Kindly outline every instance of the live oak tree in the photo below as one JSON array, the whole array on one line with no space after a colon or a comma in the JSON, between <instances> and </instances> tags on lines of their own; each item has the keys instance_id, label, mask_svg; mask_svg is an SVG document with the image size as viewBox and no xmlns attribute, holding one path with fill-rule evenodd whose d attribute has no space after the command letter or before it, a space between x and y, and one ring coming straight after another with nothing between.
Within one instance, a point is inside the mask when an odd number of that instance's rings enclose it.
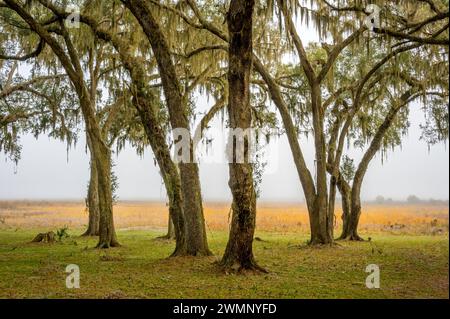
<instances>
[{"instance_id":1,"label":"live oak tree","mask_svg":"<svg viewBox=\"0 0 450 319\"><path fill-rule=\"evenodd\" d=\"M229 165L229 186L233 195L231 228L228 243L221 264L227 270L264 270L256 264L253 253L253 242L256 220L256 195L253 177L253 168L250 162L250 143L253 143L248 136L244 136L244 146L243 163L239 163L237 154L238 148L236 138L228 143L233 143L232 158ZM229 96L228 114L231 129L249 129L252 123L252 114L250 104L250 84L253 55L253 12L255 4L254 0L232 0L226 17L229 35L229 55L228 74Z\"/></svg>"},{"instance_id":2,"label":"live oak tree","mask_svg":"<svg viewBox=\"0 0 450 319\"><path fill-rule=\"evenodd\" d=\"M329 143L329 170L333 187L338 186L343 198L343 232L340 239L361 240L357 232L358 223L361 212L361 202L360 195L363 180L369 164L382 145L381 143L401 108L408 104L415 93L410 91L411 96L399 94L398 101L387 114L383 123L379 128L355 173L352 185L348 185L339 170L342 158L344 141L349 136L349 130L360 114L364 114L363 107L365 98L370 97L370 92L373 87L382 82L385 76L393 77L398 81L392 85L397 86L404 78L396 78L399 73L401 59L408 55L408 51L412 51L414 63L409 65L409 69L418 72L427 67L426 59L437 61L437 71L428 74L428 80L431 85L430 89L439 89L441 95L446 96L442 78L448 78L448 20L449 16L448 5L433 1L402 1L394 3L379 2L378 5L384 9L381 13L383 17L382 23L375 27L369 41L369 52L376 50L375 46L388 48L388 54L377 63L365 76L361 76L359 88L350 87L353 95L345 111L336 119ZM355 6L342 1L338 6L324 0L326 5L325 10L332 10L327 14L342 17L349 16L358 19L365 16L365 9L367 4L362 3ZM422 93L426 96L426 85L422 82ZM433 101L442 100L442 96L438 98L433 93ZM346 89L338 91L339 96L344 93ZM445 140L445 134L438 135ZM344 123L340 131L341 119ZM442 110L440 106L434 110Z\"/></svg>"},{"instance_id":3,"label":"live oak tree","mask_svg":"<svg viewBox=\"0 0 450 319\"><path fill-rule=\"evenodd\" d=\"M81 61L81 57L74 44L73 39L74 35L66 28L64 20L58 19L51 19L41 22L48 14L48 9L45 13L41 7L25 6L17 1L8 0L4 2L7 7L15 12L41 40L45 42L56 56L64 69L73 86L78 97L86 128L88 139L91 143L98 175L97 175L99 191L99 207L100 211L99 228L99 241L96 247L105 248L119 246L115 232L113 220L113 206L111 180L111 151L103 135L94 109L96 96L93 96L87 83ZM35 18L32 14L39 15Z\"/></svg>"},{"instance_id":4,"label":"live oak tree","mask_svg":"<svg viewBox=\"0 0 450 319\"><path fill-rule=\"evenodd\" d=\"M168 43L159 23L156 20L148 4L140 0L121 1L133 14L141 26L151 45L156 60L169 113L169 117L172 129L183 129L190 131L189 121L186 103L184 102L177 73L172 58ZM191 141L191 152L188 163L182 161L178 164L181 179L183 196L183 207L187 230L186 240L188 253L192 255L210 255L211 253L208 246L204 216L198 166L194 161L193 146L193 141ZM175 141L178 141L179 136L174 136Z\"/></svg>"},{"instance_id":5,"label":"live oak tree","mask_svg":"<svg viewBox=\"0 0 450 319\"><path fill-rule=\"evenodd\" d=\"M396 64L385 68L382 73L383 77L379 77L372 87L368 89L359 111L347 136L347 140L352 141L355 146L363 149L367 143L368 147L356 169L345 156L336 180L342 198L343 214L343 229L340 239L362 240L358 233L358 225L361 212L361 190L365 175L370 163L379 151L383 157L388 148L393 148L401 144L402 136L407 132L408 124L408 106L416 101L423 105L422 108L431 115L428 127L436 132L434 143L448 139L448 61L442 60L439 54L435 56L429 49L424 52L406 54L396 60ZM330 149L334 149L331 143L336 143L336 134L331 133L330 144ZM345 118L349 107L340 114ZM350 98L347 104L351 104Z\"/></svg>"}]
</instances>

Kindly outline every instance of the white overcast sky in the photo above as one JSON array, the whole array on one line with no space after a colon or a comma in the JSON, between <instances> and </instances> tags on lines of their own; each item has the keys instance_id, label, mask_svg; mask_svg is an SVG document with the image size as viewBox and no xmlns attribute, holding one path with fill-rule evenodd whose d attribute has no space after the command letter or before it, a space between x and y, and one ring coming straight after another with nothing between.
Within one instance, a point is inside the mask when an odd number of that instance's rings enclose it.
<instances>
[{"instance_id":1,"label":"white overcast sky","mask_svg":"<svg viewBox=\"0 0 450 319\"><path fill-rule=\"evenodd\" d=\"M0 199L81 199L85 197L89 173L89 158L85 151L85 142L82 136L76 148L70 150L67 157L65 144L50 139L43 135L37 140L32 136L24 136L21 141L23 146L22 158L17 167L0 154ZM409 195L414 194L422 198L448 199L449 189L449 149L443 144L436 145L429 151L426 143L420 140L420 124L425 121L418 104L411 106L410 126L409 134L404 140L402 148L397 148L394 152L390 151L387 159L383 164L379 155L373 160L364 182L362 193L363 199L373 199L379 195L399 200L405 199ZM123 200L167 200L158 168L155 167L151 151L147 151L143 159L138 157L133 149L127 148L114 159L116 163L115 171L119 181L118 197ZM304 197L286 137L282 137L278 142L277 160L272 165L270 174L265 174L261 187L261 201L303 201ZM200 169L203 195L205 200L229 200L231 196L228 186L228 166L224 164L201 164ZM301 143L304 149L306 159L310 166L314 163L313 143L302 138ZM306 43L316 39L315 31L310 29L302 34ZM358 162L362 152L352 150L350 155ZM206 109L206 100L198 98L199 109ZM212 123L218 128L222 127L217 119Z\"/></svg>"},{"instance_id":2,"label":"white overcast sky","mask_svg":"<svg viewBox=\"0 0 450 319\"><path fill-rule=\"evenodd\" d=\"M4 155L0 155L0 199L84 199L89 173L88 168L89 158L85 151L85 140L80 140L76 148L70 150L67 157L66 145L43 136L37 140L32 136L23 136L22 141L23 147L22 158L17 167L12 162L7 162ZM383 165L380 156L373 160L366 177L362 193L364 199L372 199L379 195L396 199L404 199L409 195L414 194L422 198L448 199L449 189L449 157L448 148L443 144L432 147L429 153L426 143L419 140L420 134L419 124L425 119L416 105L412 107L410 132L402 147L390 153ZM143 159L136 155L134 149L127 148L115 158L116 165L115 170L119 180L119 199L165 200L166 198L158 168L154 165L152 153L148 150ZM274 163L272 171L264 176L261 188L261 201L300 201L304 198L286 138L282 137L279 141L278 164ZM202 189L205 200L227 200L231 197L227 184L229 167L225 164L203 164L200 166ZM302 141L308 164L313 165L313 149L310 141ZM357 160L361 157L361 152L351 151L351 155Z\"/></svg>"}]
</instances>

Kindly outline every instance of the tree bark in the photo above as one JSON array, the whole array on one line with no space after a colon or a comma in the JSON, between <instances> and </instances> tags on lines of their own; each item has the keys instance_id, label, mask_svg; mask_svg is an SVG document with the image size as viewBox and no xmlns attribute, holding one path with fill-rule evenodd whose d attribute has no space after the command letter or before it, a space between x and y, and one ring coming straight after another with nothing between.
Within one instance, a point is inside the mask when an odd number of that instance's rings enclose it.
<instances>
[{"instance_id":1,"label":"tree bark","mask_svg":"<svg viewBox=\"0 0 450 319\"><path fill-rule=\"evenodd\" d=\"M156 59L169 112L172 129L181 128L190 131L189 122L186 111L186 106L183 101L182 95L171 53L164 35L159 25L153 16L145 1L141 0L121 0L124 4L132 13L136 18L141 26L149 41ZM198 165L194 163L192 153L191 154L191 163L182 163L179 165L184 203L183 209L186 221L186 242L188 255L196 256L211 255L207 242L206 227L203 212L200 182L198 169ZM192 138L191 139L191 145L193 145Z\"/></svg>"},{"instance_id":2,"label":"tree bark","mask_svg":"<svg viewBox=\"0 0 450 319\"><path fill-rule=\"evenodd\" d=\"M91 155L90 166L90 178L88 188L87 200L86 198L89 217L89 221L88 228L82 236L99 236L99 228L100 210L99 206L98 185L98 174L94 157L92 151L90 150ZM90 143L88 140L88 146ZM90 145L88 149L91 149Z\"/></svg>"},{"instance_id":3,"label":"tree bark","mask_svg":"<svg viewBox=\"0 0 450 319\"><path fill-rule=\"evenodd\" d=\"M167 233L163 238L170 240L175 240L176 238L174 227L174 224L171 217L169 215L168 222L168 229Z\"/></svg>"},{"instance_id":4,"label":"tree bark","mask_svg":"<svg viewBox=\"0 0 450 319\"><path fill-rule=\"evenodd\" d=\"M100 214L99 225L99 241L96 248L102 248L119 247L120 245L117 240L114 226L113 215L112 185L111 182L111 153L109 148L101 141L99 141L94 138L92 141L96 161L95 161L98 173L98 189Z\"/></svg>"},{"instance_id":5,"label":"tree bark","mask_svg":"<svg viewBox=\"0 0 450 319\"><path fill-rule=\"evenodd\" d=\"M253 49L252 38L254 0L232 0L227 15L227 21L230 38L228 79L229 85L229 103L228 110L231 129L239 128L244 130L250 128L252 123L252 116L250 104L250 77L252 65L252 53ZM249 143L253 143L245 136L245 163L237 163L235 155L229 166L229 186L233 195L231 228L228 242L225 253L220 263L226 271L232 270L237 271L253 270L264 271L256 264L253 253L253 243L256 220L256 196L253 178L253 168L249 161Z\"/></svg>"},{"instance_id":6,"label":"tree bark","mask_svg":"<svg viewBox=\"0 0 450 319\"><path fill-rule=\"evenodd\" d=\"M339 238L339 240L350 238L350 234L349 221L351 213L351 189L350 185L346 182L342 176L340 176L337 183L338 189L341 195L342 205L342 232Z\"/></svg>"}]
</instances>

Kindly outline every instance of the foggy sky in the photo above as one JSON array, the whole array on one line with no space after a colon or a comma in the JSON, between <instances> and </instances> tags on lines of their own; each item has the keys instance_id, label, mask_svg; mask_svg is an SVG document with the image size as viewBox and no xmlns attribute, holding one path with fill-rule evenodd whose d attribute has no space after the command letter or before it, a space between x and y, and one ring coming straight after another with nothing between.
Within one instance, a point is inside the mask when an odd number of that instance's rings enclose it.
<instances>
[{"instance_id":1,"label":"foggy sky","mask_svg":"<svg viewBox=\"0 0 450 319\"><path fill-rule=\"evenodd\" d=\"M79 140L76 149L71 149L67 155L65 144L50 139L44 135L37 140L30 136L24 136L22 140L23 149L22 158L17 167L12 162L7 162L4 155L0 154L0 199L81 199L85 197L89 175L88 166L89 162L84 140ZM418 105L411 105L411 127L402 147L390 152L383 165L379 154L372 162L364 182L362 193L363 199L374 199L378 194L401 201L413 193L423 199L433 198L440 199L448 199L449 187L449 153L446 145L440 144L431 148L430 153L425 142L419 141L420 133L419 124L425 121ZM155 167L151 151L147 151L143 159L137 156L132 148L128 148L113 158L116 164L115 171L119 181L118 197L123 200L139 199L144 200L166 200L165 190L157 167ZM279 140L278 164L274 165L276 169L263 177L260 201L303 201L304 197L287 140L283 137ZM228 186L228 166L224 164L200 164L200 170L203 195L205 200L229 200L231 196ZM312 141L307 141L301 137L307 162L310 166L314 164ZM358 164L362 153L351 149L350 154ZM220 119L216 119L212 125L219 125Z\"/></svg>"}]
</instances>

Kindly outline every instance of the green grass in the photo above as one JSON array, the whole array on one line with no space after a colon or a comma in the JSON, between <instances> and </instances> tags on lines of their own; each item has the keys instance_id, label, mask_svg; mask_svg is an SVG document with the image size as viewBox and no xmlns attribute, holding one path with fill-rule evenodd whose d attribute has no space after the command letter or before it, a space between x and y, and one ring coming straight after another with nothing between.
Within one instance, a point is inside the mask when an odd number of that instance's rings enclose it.
<instances>
[{"instance_id":1,"label":"green grass","mask_svg":"<svg viewBox=\"0 0 450 319\"><path fill-rule=\"evenodd\" d=\"M119 231L118 235L123 247L109 250L95 250L96 239L87 239L74 236L55 244L29 244L37 230L0 230L0 298L445 298L449 298L448 271L448 259L449 251L448 236L376 236L371 243L345 243L333 248L311 248L304 246L308 235L267 233L256 234L265 242L255 242L255 255L259 264L269 270L269 274L257 275L253 274L239 275L222 273L214 263L220 257L196 258L167 258L173 250L174 243L153 239L162 233L147 231ZM65 285L65 267L69 264L80 265L81 277L81 289L67 289ZM381 289L367 289L365 285L366 276L365 269L368 264L378 264L381 269ZM209 235L210 246L217 257L222 255L228 235L224 232L214 232ZM73 235L82 231L69 230Z\"/></svg>"}]
</instances>

